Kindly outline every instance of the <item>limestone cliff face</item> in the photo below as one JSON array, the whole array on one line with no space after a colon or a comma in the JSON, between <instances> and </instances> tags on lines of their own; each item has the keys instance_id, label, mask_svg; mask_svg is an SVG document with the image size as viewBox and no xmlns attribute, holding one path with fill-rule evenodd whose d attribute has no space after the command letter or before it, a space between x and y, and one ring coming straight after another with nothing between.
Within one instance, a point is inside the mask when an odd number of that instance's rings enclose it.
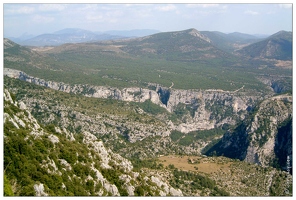
<instances>
[{"instance_id":1,"label":"limestone cliff face","mask_svg":"<svg viewBox=\"0 0 296 200\"><path fill-rule=\"evenodd\" d=\"M270 165L283 167L283 169L287 168L287 159L292 156L292 95L279 95L267 99L261 102L260 104L254 112L253 116L251 116L244 122L239 125L235 130L224 135L220 142L214 146L211 150L208 151L208 154L213 154L224 155L233 158L237 158L252 163L256 163L262 166L270 166Z\"/></svg>"},{"instance_id":2,"label":"limestone cliff face","mask_svg":"<svg viewBox=\"0 0 296 200\"><path fill-rule=\"evenodd\" d=\"M155 104L167 109L170 112L181 112L183 116L180 122L174 124L173 128L185 133L196 130L211 129L224 124L235 124L237 120L242 120L248 112L248 108L253 107L255 102L263 98L259 95L244 95L239 95L239 90L235 92L219 90L184 90L169 88L165 88L157 85L155 90L140 88L126 88L120 89L112 87L84 85L71 85L60 82L48 81L38 78L30 76L23 72L17 70L5 68L4 70L4 74L10 77L17 78L32 83L68 93L81 94L89 97L104 98L110 98L124 101L143 102L149 100Z\"/></svg>"},{"instance_id":3,"label":"limestone cliff face","mask_svg":"<svg viewBox=\"0 0 296 200\"><path fill-rule=\"evenodd\" d=\"M271 164L270 162L276 158L275 151L277 151L280 146L276 147L277 137L279 133L279 129L283 126L283 123L292 119L292 96L286 95L280 95L268 99L262 102L251 123L246 130L250 136L250 144L247 150L245 161L253 163L257 163L263 166L267 166ZM287 137L285 142L291 143L291 138ZM288 132L282 134L284 135L289 134Z\"/></svg>"},{"instance_id":4,"label":"limestone cliff face","mask_svg":"<svg viewBox=\"0 0 296 200\"><path fill-rule=\"evenodd\" d=\"M190 111L191 115L184 119L182 123L178 125L177 129L185 133L191 131L203 129L211 129L224 124L235 124L238 119L242 120L248 112L248 108L253 106L254 102L259 98L256 96L239 96L233 92L218 90L177 90L171 89L171 93L167 105L167 109L171 112L175 111L182 106L186 109Z\"/></svg>"}]
</instances>

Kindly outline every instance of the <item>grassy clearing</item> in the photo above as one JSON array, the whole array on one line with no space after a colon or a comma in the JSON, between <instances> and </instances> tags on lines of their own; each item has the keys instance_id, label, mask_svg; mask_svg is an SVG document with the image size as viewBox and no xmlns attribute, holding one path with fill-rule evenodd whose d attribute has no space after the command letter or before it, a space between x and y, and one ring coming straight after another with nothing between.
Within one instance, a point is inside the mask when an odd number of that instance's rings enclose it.
<instances>
[{"instance_id":1,"label":"grassy clearing","mask_svg":"<svg viewBox=\"0 0 296 200\"><path fill-rule=\"evenodd\" d=\"M224 171L228 171L229 170L232 163L231 161L225 160L222 158L218 158L195 156L181 156L169 155L167 156L163 156L159 158L159 160L165 167L169 167L169 165L174 165L174 167L184 171L194 171L201 172L209 174L211 174L220 170Z\"/></svg>"}]
</instances>

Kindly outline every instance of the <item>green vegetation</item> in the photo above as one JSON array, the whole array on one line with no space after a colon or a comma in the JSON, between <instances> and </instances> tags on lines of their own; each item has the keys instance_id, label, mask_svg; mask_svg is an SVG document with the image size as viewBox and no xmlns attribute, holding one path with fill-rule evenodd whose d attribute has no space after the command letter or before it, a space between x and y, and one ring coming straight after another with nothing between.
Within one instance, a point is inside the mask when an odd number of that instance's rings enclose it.
<instances>
[{"instance_id":1,"label":"green vegetation","mask_svg":"<svg viewBox=\"0 0 296 200\"><path fill-rule=\"evenodd\" d=\"M65 110L67 107L74 108L72 109L86 115L96 115L99 113L109 115L107 114L125 115L129 117L129 120L134 120L139 121L139 116L141 116L141 121L145 120L150 121L156 118L143 114L138 114L134 111L138 107L144 109L149 113L160 113L167 112L166 110L148 101L141 103L132 103L110 99L102 99L86 97L85 96L66 93L57 91L40 86L25 82L15 79L4 77L4 83L7 87L12 88L17 88L16 95L16 99L20 100L24 98L30 98L38 96L40 100L47 102L45 111L50 111L54 108L59 108L54 112L55 120L51 123L54 125L58 125L60 122L62 112L61 107L65 106ZM40 122L44 122L45 119L49 117L49 113L40 110L44 106L38 102L34 102L34 107L32 113ZM68 112L67 114L71 120L76 120L75 112ZM76 127L78 131L80 127ZM13 107L8 109L14 109Z\"/></svg>"},{"instance_id":2,"label":"green vegetation","mask_svg":"<svg viewBox=\"0 0 296 200\"><path fill-rule=\"evenodd\" d=\"M102 169L101 172L104 177L112 184L116 185L116 187L117 187L120 194L120 196L128 196L128 194L126 190L126 189L123 188L124 184L124 183L125 182L118 177L122 174L120 172L113 169Z\"/></svg>"},{"instance_id":3,"label":"green vegetation","mask_svg":"<svg viewBox=\"0 0 296 200\"><path fill-rule=\"evenodd\" d=\"M214 139L202 149L201 153L205 155L207 155L207 152L210 152L208 151L214 147L212 146L214 146L222 139L220 138L216 139ZM213 152L216 150L213 150L211 155L214 156L216 155L216 152Z\"/></svg>"},{"instance_id":4,"label":"green vegetation","mask_svg":"<svg viewBox=\"0 0 296 200\"><path fill-rule=\"evenodd\" d=\"M167 114L168 113L166 109L159 106L151 102L151 100L146 100L145 102L141 103L131 103L136 105L138 106L142 109L147 113L154 115L165 113Z\"/></svg>"},{"instance_id":5,"label":"green vegetation","mask_svg":"<svg viewBox=\"0 0 296 200\"><path fill-rule=\"evenodd\" d=\"M85 189L86 183L81 182L79 178L72 177L72 181L69 180L68 176L74 173L84 180L88 175L92 175L94 179L95 177L91 174L90 165L73 164L80 158L83 158L83 161L87 163L90 161L87 156L87 147L81 144L70 142L59 135L60 142L54 146L49 140L49 139L43 136L39 139L33 139L32 136L28 136L28 130L22 129L17 129L10 123L6 122L4 125L4 133L6 137L4 144L4 167L5 167L8 180L14 180L17 185L17 189L13 194L17 196L34 196L33 189L33 185L39 182L44 183L47 189L46 192L52 195L65 196L63 195L78 196L83 196L88 194ZM73 166L73 169L61 176L54 172L55 169L49 164L47 162L48 158L56 164L59 169L62 167L59 163L58 159L64 159ZM62 184L66 186L67 190L61 190ZM46 162L49 168L48 170L43 166ZM27 141L24 137L28 137ZM79 155L75 155L76 151ZM11 195L11 193L7 193L7 195Z\"/></svg>"},{"instance_id":6,"label":"green vegetation","mask_svg":"<svg viewBox=\"0 0 296 200\"><path fill-rule=\"evenodd\" d=\"M210 118L221 119L225 119L223 118L229 117L233 115L233 107L231 106L225 106L225 99L223 100L215 99L215 100L211 105L210 102L207 102L206 105L206 109L210 110L212 112Z\"/></svg>"},{"instance_id":7,"label":"green vegetation","mask_svg":"<svg viewBox=\"0 0 296 200\"><path fill-rule=\"evenodd\" d=\"M197 191L195 192L201 191L200 195L205 196L203 195L212 196L229 196L230 194L224 190L219 188L216 184L216 182L204 175L198 174L193 172L189 172L176 169L174 169L173 172L174 177L170 182L171 185L176 188L184 187L184 185L187 185L187 189L191 190L193 192ZM208 194L207 195L207 191L210 190L210 193Z\"/></svg>"},{"instance_id":8,"label":"green vegetation","mask_svg":"<svg viewBox=\"0 0 296 200\"><path fill-rule=\"evenodd\" d=\"M18 129L10 122L6 120L4 127L4 164L5 174L8 182L5 186L13 185L13 195L19 196L23 195L30 196L35 195L33 188L34 184L43 183L46 194L58 196L85 196L96 195L101 190L103 196L110 195L99 182L95 184L96 174L90 167L95 160L94 165L110 183L115 184L122 196L127 195L125 183L119 178L123 171L120 167L109 162L111 169L101 169L100 164L100 157L86 145L82 143L83 137L81 133L82 127L70 128L78 131L74 135L76 141L69 141L65 135L55 132L60 123L58 120L45 123L45 116L54 111L55 106L59 106L55 115L59 119L77 120L79 115L97 115L101 113L103 117L108 118L109 114L123 117L122 127L115 127L125 133L124 123L128 120L158 123L157 119L145 114L135 112L142 104L134 104L107 99L101 99L89 98L72 94L67 94L5 77L5 86L17 92L12 97L17 100L26 99L29 95L32 103L32 110L42 123L42 127L45 131L58 137L60 142L53 144L46 135L35 138L29 135L30 131L29 125L26 121L26 128ZM136 171L140 173L144 170L176 170L173 165L165 168L150 155L156 155L181 152L182 147L187 148L186 144L190 145L198 140L209 141L221 136L230 126L226 125L220 128L204 131L198 131L185 134L173 130L171 135L166 137L156 136L150 136L141 141L131 143L121 134L110 133L100 137L105 144L113 148L130 159ZM226 186L219 182L212 176L190 172L177 172L171 171L172 176L170 184L176 188L181 188L184 195L197 194L208 196L221 196L230 194ZM154 184L140 175L135 182L135 196L152 196L159 195L159 191ZM28 115L11 103L5 102L5 112L12 117L17 113L20 119ZM284 182L285 178L280 176L274 181L269 193L275 195L282 194L283 188L277 190L278 185L276 181ZM247 179L241 179L239 183L246 184L247 189L254 186ZM69 170L59 160L64 160L73 167ZM57 168L62 174L55 173L56 168L49 163L54 162ZM113 124L105 122L106 128L114 128ZM235 131L240 131L245 128L242 123ZM64 104L72 108L70 112L63 108ZM243 194L263 194L255 191L247 192ZM284 122L282 128L289 126L289 122ZM292 187L287 183L287 187L290 192ZM41 99L44 103L39 103L36 99ZM8 188L6 195L11 195ZM232 172L237 175L241 172ZM132 134L127 131L127 135ZM78 112L74 112L77 108Z\"/></svg>"},{"instance_id":9,"label":"green vegetation","mask_svg":"<svg viewBox=\"0 0 296 200\"><path fill-rule=\"evenodd\" d=\"M270 167L263 167L244 162L236 161L231 166L230 174L227 173L223 176L220 172L218 175L220 176L217 181L224 179L224 176L232 175L232 181L240 181L243 185L240 190L233 188L233 192L237 192L238 194L242 194L247 193L253 196L267 196L265 195L274 196L292 196L292 176L288 175L288 172L280 171ZM240 176L236 175L240 172ZM218 178L217 174L216 175Z\"/></svg>"},{"instance_id":10,"label":"green vegetation","mask_svg":"<svg viewBox=\"0 0 296 200\"><path fill-rule=\"evenodd\" d=\"M24 48L18 52L26 52L25 55L21 54L17 54L9 48L5 49L5 56L19 57L30 56L30 61L18 59L12 61L8 59L4 59L4 67L21 70L32 76L38 77L47 80L72 84L82 84L111 86L120 88L129 87L142 87L149 88L148 83L155 83L169 88L174 81L174 88L183 89L220 89L232 91L240 88L244 85L244 89L253 89L262 91L266 90L264 84L257 80L256 73L265 74L276 75L280 73L286 75L291 76L291 70L280 69L274 70L270 68L259 69L253 66L260 66L262 61L242 61L232 56L226 58L225 55L221 57L211 59L191 60L183 61L193 56L189 54L184 57L183 55L168 54L172 58L167 59L160 57L140 55L127 54L111 52L107 53L104 51L109 45L99 44L94 48L90 47L86 44L78 44L73 46L71 50L63 49L63 46L57 47L56 51L52 50L48 53L42 52L32 52L24 47L14 46L15 49ZM160 44L164 49L169 47ZM85 91L85 93L92 93L92 91Z\"/></svg>"},{"instance_id":11,"label":"green vegetation","mask_svg":"<svg viewBox=\"0 0 296 200\"><path fill-rule=\"evenodd\" d=\"M25 102L29 102L27 106L32 106L31 114L49 131L55 131L53 126L64 127L69 131L73 133L77 133L77 136L81 135L80 133L86 130L94 134L103 141L105 145L123 156L129 156L136 154L138 150L144 148L147 154L141 154L145 157L155 154L154 148L161 146L162 150L156 154L163 154L167 151L174 151L179 152L178 148L174 145L168 144L164 147L157 136L149 137L134 143L129 142L130 135L135 134L126 125L126 123L137 123L154 127L153 129L160 127L165 127L164 122L150 113L158 113L162 115L170 115L166 110L148 101L143 103L127 102L110 99L105 99L91 98L80 95L69 94L57 91L15 79L4 77L5 81L5 85L15 91L17 100L21 100ZM106 134L101 134L93 130L96 124L98 130L103 126L108 130ZM112 123L114 114L119 118L114 121L119 124L116 126ZM149 113L138 113L139 108L144 109ZM102 120L97 120L97 116L101 116ZM62 121L62 116L68 119ZM153 147L154 143L158 143L157 146ZM140 131L139 127L135 130ZM79 141L83 141L80 137ZM31 101L32 98L36 100Z\"/></svg>"},{"instance_id":12,"label":"green vegetation","mask_svg":"<svg viewBox=\"0 0 296 200\"><path fill-rule=\"evenodd\" d=\"M4 174L4 196L14 196L11 184L10 183L6 176L6 174Z\"/></svg>"},{"instance_id":13,"label":"green vegetation","mask_svg":"<svg viewBox=\"0 0 296 200\"><path fill-rule=\"evenodd\" d=\"M270 189L270 196L290 196L293 194L293 190L292 179L287 176L287 174L281 173L277 173L273 179Z\"/></svg>"},{"instance_id":14,"label":"green vegetation","mask_svg":"<svg viewBox=\"0 0 296 200\"><path fill-rule=\"evenodd\" d=\"M88 157L89 149L83 144L67 140L64 135L56 133L53 125L51 124L44 127L47 132L57 136L59 138L59 142L54 144L47 135L42 135L35 137L30 134L31 128L30 122L26 122L26 127L21 127L17 128L14 124L7 120L4 123L4 163L5 175L4 179L5 183L5 196L9 196L13 195L18 196L35 196L33 185L40 183L44 184L45 190L46 193L52 196L78 196L93 195L101 189L98 187L91 189L91 183L80 181L91 175L92 179L96 179L96 176L90 168L92 160ZM23 117L25 117L24 112L9 102L5 102L5 110L10 112L10 117L17 116L24 121ZM60 159L64 159L69 164L73 166L73 169L62 170L65 166L61 164ZM96 157L95 165L98 165L100 159L97 155ZM14 187L13 192L10 187L13 182ZM57 170L64 172L61 174L57 173ZM80 162L86 163L83 166ZM64 185L65 189L61 189Z\"/></svg>"},{"instance_id":15,"label":"green vegetation","mask_svg":"<svg viewBox=\"0 0 296 200\"><path fill-rule=\"evenodd\" d=\"M268 58L280 60L291 60L292 58L292 32L281 31L261 41L250 45L245 47L238 51L241 53L247 55L251 57L256 57L263 56L266 58ZM272 48L270 44L274 44L272 45L277 47L273 51L269 49ZM267 52L273 52L271 53L265 53Z\"/></svg>"},{"instance_id":16,"label":"green vegetation","mask_svg":"<svg viewBox=\"0 0 296 200\"><path fill-rule=\"evenodd\" d=\"M184 134L180 132L175 130L171 132L170 138L175 142L183 146L189 146L195 142L199 140L206 141L211 141L215 139L213 138L220 137L225 133L225 131L219 128L214 128L216 129L205 130L195 131Z\"/></svg>"},{"instance_id":17,"label":"green vegetation","mask_svg":"<svg viewBox=\"0 0 296 200\"><path fill-rule=\"evenodd\" d=\"M181 138L184 134L183 133L179 131L173 130L170 135L170 138L175 142Z\"/></svg>"},{"instance_id":18,"label":"green vegetation","mask_svg":"<svg viewBox=\"0 0 296 200\"><path fill-rule=\"evenodd\" d=\"M136 171L138 171L143 168L158 169L164 169L163 164L159 163L158 163L156 159L141 159L137 157L134 157L129 160L132 162L132 163L134 167L135 172Z\"/></svg>"}]
</instances>

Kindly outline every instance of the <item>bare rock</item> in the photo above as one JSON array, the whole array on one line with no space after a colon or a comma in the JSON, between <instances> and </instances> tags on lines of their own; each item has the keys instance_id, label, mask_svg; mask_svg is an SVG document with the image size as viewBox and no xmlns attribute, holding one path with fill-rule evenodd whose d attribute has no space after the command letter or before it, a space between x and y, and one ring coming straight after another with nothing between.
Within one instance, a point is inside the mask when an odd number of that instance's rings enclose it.
<instances>
[{"instance_id":1,"label":"bare rock","mask_svg":"<svg viewBox=\"0 0 296 200\"><path fill-rule=\"evenodd\" d=\"M44 192L44 185L40 183L39 184L35 184L34 187L34 191L35 189L36 196L48 196L48 194Z\"/></svg>"}]
</instances>

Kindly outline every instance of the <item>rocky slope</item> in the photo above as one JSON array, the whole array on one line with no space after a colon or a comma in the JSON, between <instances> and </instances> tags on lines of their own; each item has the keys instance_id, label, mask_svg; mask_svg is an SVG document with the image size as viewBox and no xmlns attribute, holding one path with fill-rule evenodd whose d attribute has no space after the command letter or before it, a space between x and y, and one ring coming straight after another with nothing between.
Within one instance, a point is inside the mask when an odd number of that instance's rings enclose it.
<instances>
[{"instance_id":1,"label":"rocky slope","mask_svg":"<svg viewBox=\"0 0 296 200\"><path fill-rule=\"evenodd\" d=\"M230 166L226 168L215 169L209 174L200 173L196 167L196 172L189 172L176 169L173 165L166 168L152 160L138 160L136 164L105 147L105 142L88 131L83 131L75 133L60 126L41 124L28 109L32 105L16 100L21 97L22 93L15 95L11 93L5 88L4 93L4 170L5 179L4 190L9 187L12 191L3 195L32 196L151 196L221 196L227 195L242 196L291 195L292 176L283 171L279 171L272 168L264 168L242 162L221 157L217 158L213 157L206 158L202 164L212 163L216 166ZM28 96L32 95L31 90L40 90L39 96L36 92L35 99L42 99L42 92L51 94L49 89L44 90L36 86L26 91ZM154 136L150 143L160 140L167 150L171 145L165 142L161 137ZM54 90L56 96L69 105L72 101L78 103L75 99L64 98ZM139 154L145 154L149 149L142 149L132 145ZM43 100L43 106L52 106ZM152 151L157 151L160 147L155 147ZM118 107L113 101L113 107ZM109 133L109 138L115 135ZM102 116L98 121L104 120ZM61 119L67 119L64 115ZM28 83L22 85L33 85ZM6 86L11 85L6 82ZM97 100L97 104L102 103ZM90 127L93 122L89 122Z\"/></svg>"},{"instance_id":2,"label":"rocky slope","mask_svg":"<svg viewBox=\"0 0 296 200\"><path fill-rule=\"evenodd\" d=\"M37 196L75 195L114 196L138 195L137 191L143 187L146 191L140 195L146 195L167 196L165 195L182 196L182 191L173 188L157 174L149 175L139 172L133 171L133 166L130 161L115 153L105 147L102 141L92 134L86 131L77 136L65 129L53 126L44 126L39 124L29 111L24 103L16 101L9 91L5 89L4 94L4 166L6 175L12 186L14 195Z\"/></svg>"},{"instance_id":3,"label":"rocky slope","mask_svg":"<svg viewBox=\"0 0 296 200\"><path fill-rule=\"evenodd\" d=\"M224 135L220 142L218 143L208 151L208 154L224 155L233 158L237 158L251 163L255 163L264 166L269 166L271 165L279 167L285 170L291 167L291 163L289 160L292 155L292 95L284 94L269 98L263 101L257 106L252 115L238 126L235 130Z\"/></svg>"},{"instance_id":4,"label":"rocky slope","mask_svg":"<svg viewBox=\"0 0 296 200\"><path fill-rule=\"evenodd\" d=\"M221 126L224 124L229 124L233 125L237 122L235 121L244 119L250 108L254 107L256 102L263 99L262 94L254 92L243 91L243 87L235 91L211 90L184 90L162 87L158 85L155 86L155 90L140 88L127 88L121 89L103 86L79 85L80 84L71 85L60 82L48 81L35 77L30 76L23 72L14 69L4 68L4 75L26 81L32 83L68 93L82 94L88 97L103 98L107 99L108 98L131 102L144 102L148 100L157 105L164 108L171 113L175 113L179 118L170 122L171 126L170 129L175 129L185 133L196 130L210 129Z\"/></svg>"}]
</instances>

